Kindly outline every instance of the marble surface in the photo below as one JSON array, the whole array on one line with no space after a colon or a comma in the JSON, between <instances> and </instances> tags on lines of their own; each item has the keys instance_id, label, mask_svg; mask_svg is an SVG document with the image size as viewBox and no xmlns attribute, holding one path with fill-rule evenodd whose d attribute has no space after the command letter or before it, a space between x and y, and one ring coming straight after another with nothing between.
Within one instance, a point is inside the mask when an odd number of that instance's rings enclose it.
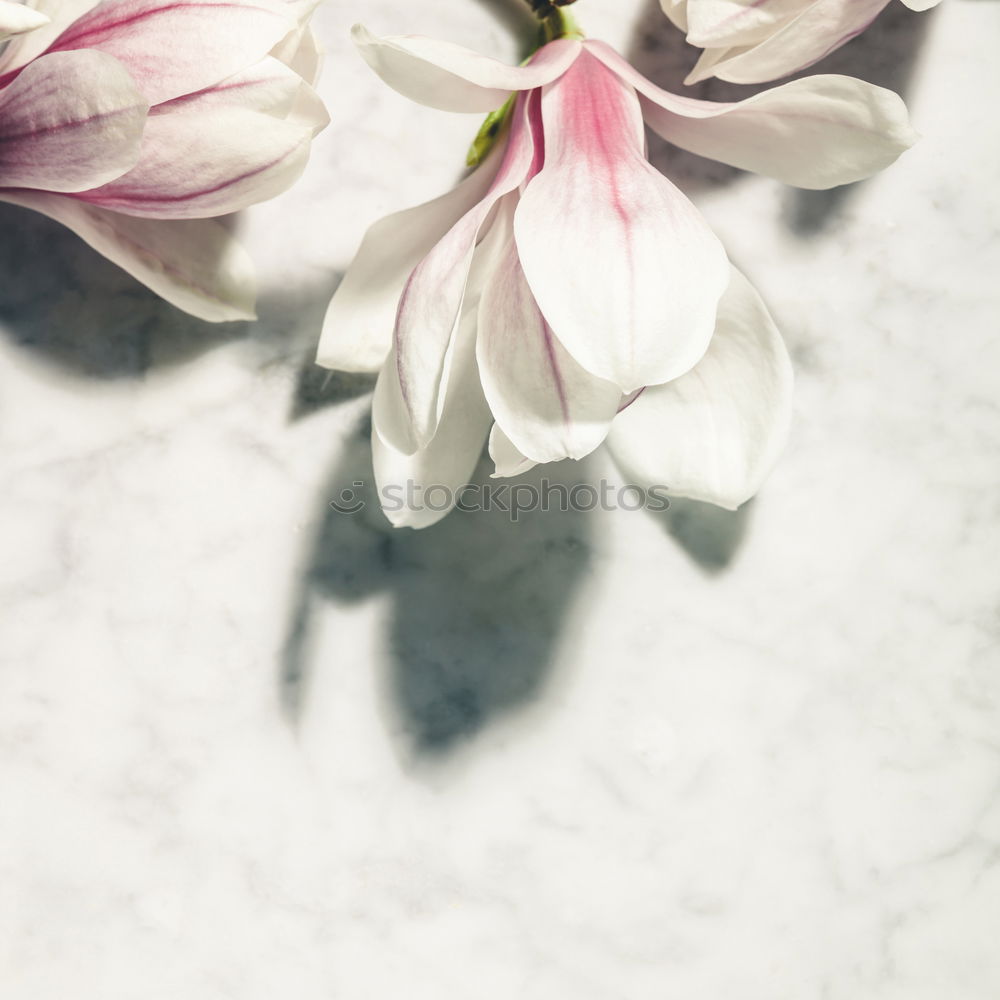
<instances>
[{"instance_id":1,"label":"marble surface","mask_svg":"<svg viewBox=\"0 0 1000 1000\"><path fill-rule=\"evenodd\" d=\"M318 373L308 362L323 307L368 223L382 214L437 194L453 182L476 120L413 107L379 85L350 50L346 29L361 14L374 30L431 32L515 59L523 26L515 4L329 0L316 21L330 53L322 89L334 117L299 188L242 221L265 281L259 323L213 328L179 315L47 220L0 205L0 994L11 1000L390 1000L564 1000L994 1000L1000 993L1000 617L1000 430L997 301L1000 143L995 112L1000 5L954 0L921 17L894 3L872 30L824 66L902 88L924 140L881 177L844 191L808 196L653 145L653 157L691 192L768 301L793 351L798 378L795 426L786 456L757 500L735 515L679 502L667 513L452 517L425 533L393 532L373 509L349 518L327 507L340 488L371 477L365 435L369 381ZM581 0L577 17L664 84L676 83L692 60L650 2ZM615 473L601 455L557 471L568 483Z\"/></svg>"}]
</instances>

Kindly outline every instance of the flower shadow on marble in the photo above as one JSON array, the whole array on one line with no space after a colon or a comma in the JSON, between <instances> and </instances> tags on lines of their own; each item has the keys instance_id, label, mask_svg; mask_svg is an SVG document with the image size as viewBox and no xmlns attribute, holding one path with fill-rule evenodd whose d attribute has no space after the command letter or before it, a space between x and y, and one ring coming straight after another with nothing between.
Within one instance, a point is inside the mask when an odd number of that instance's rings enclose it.
<instances>
[{"instance_id":1,"label":"flower shadow on marble","mask_svg":"<svg viewBox=\"0 0 1000 1000\"><path fill-rule=\"evenodd\" d=\"M787 78L791 80L821 73L849 75L897 92L905 98L922 44L936 11L915 13L901 4L890 4L867 31L808 69ZM701 51L687 44L683 34L664 16L659 0L648 0L627 56L630 62L643 74L664 89L701 99L723 102L741 100L787 81L744 86L712 78L690 87L682 83ZM696 155L669 144L649 132L649 160L687 194L693 196L726 186L747 175L744 171ZM794 233L806 239L820 233L838 215L846 198L864 181L820 191L788 189L785 202L785 222Z\"/></svg>"},{"instance_id":2,"label":"flower shadow on marble","mask_svg":"<svg viewBox=\"0 0 1000 1000\"><path fill-rule=\"evenodd\" d=\"M314 287L276 291L263 288L258 301L258 321L209 324L175 308L86 245L75 234L44 216L13 205L0 204L0 230L5 235L0 245L0 318L8 337L20 347L35 354L54 367L74 375L101 379L140 378L151 370L182 365L223 344L242 341L252 345L255 364L297 363L300 371L312 368L315 333L338 275L330 275Z\"/></svg>"},{"instance_id":3,"label":"flower shadow on marble","mask_svg":"<svg viewBox=\"0 0 1000 1000\"><path fill-rule=\"evenodd\" d=\"M527 706L544 694L592 561L587 513L537 510L523 514L516 524L502 511L453 514L421 532L394 528L385 520L371 486L362 494L366 509L354 515L334 511L327 502L355 482L373 483L368 426L362 425L348 443L322 494L323 509L290 611L286 643L279 681L281 698L290 724L297 725L309 698L314 671L372 669L369 662L352 663L348 644L336 662L316 661L312 638L330 603L347 605L384 591L390 598L386 641L388 663L381 666L388 727L401 733L401 755L410 758L438 758L460 747L494 719ZM552 481L565 477L568 483L588 481L587 463L563 463L545 470ZM488 475L488 462L477 469L477 482Z\"/></svg>"}]
</instances>

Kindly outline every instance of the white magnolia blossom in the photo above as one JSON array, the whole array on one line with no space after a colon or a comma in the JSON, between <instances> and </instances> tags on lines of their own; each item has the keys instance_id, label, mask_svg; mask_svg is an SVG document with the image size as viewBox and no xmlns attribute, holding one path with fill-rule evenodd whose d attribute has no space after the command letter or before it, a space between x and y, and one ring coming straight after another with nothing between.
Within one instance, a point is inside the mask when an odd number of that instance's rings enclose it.
<instances>
[{"instance_id":1,"label":"white magnolia blossom","mask_svg":"<svg viewBox=\"0 0 1000 1000\"><path fill-rule=\"evenodd\" d=\"M705 50L685 82L695 83L713 76L736 83L755 83L775 80L810 66L864 31L891 0L660 0L665 13L686 35L689 43ZM935 6L939 0L901 0L912 10L923 11Z\"/></svg>"},{"instance_id":2,"label":"white magnolia blossom","mask_svg":"<svg viewBox=\"0 0 1000 1000\"><path fill-rule=\"evenodd\" d=\"M28 4L0 3L0 37L9 37L0 55L0 200L37 210L70 228L97 250L176 306L212 321L253 318L256 279L249 257L216 218L283 192L305 167L313 137L328 121L327 113L311 86L319 70L319 54L307 23L313 0L34 0Z\"/></svg>"},{"instance_id":3,"label":"white magnolia blossom","mask_svg":"<svg viewBox=\"0 0 1000 1000\"><path fill-rule=\"evenodd\" d=\"M366 60L387 83L416 101L453 112L490 112L516 94L505 131L488 159L450 194L379 221L369 230L329 309L318 354L319 364L348 371L380 371L373 404L373 459L380 488L408 482L458 489L468 481L487 438L498 476L514 475L535 464L585 456L606 441L625 472L639 485L665 484L673 492L735 509L756 491L781 449L788 428L792 377L786 350L763 304L690 201L646 160L643 122L681 148L806 188L826 188L866 177L890 163L914 141L903 104L895 93L843 76L803 79L733 104L715 104L666 93L644 78L605 43L562 39L546 44L525 66L511 67L457 46L420 37L375 38L359 26L354 36ZM424 527L445 512L406 509L389 514L395 523Z\"/></svg>"}]
</instances>

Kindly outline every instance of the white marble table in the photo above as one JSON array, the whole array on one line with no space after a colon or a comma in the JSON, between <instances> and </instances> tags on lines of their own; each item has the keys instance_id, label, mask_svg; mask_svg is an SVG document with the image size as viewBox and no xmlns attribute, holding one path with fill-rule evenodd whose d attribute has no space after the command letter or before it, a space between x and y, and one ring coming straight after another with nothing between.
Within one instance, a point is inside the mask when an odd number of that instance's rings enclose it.
<instances>
[{"instance_id":1,"label":"white marble table","mask_svg":"<svg viewBox=\"0 0 1000 1000\"><path fill-rule=\"evenodd\" d=\"M329 1L317 21L330 53L322 89L334 117L299 188L243 223L265 281L260 322L214 329L178 314L46 220L0 205L0 995L11 1000L510 1000L993 1000L1000 995L1000 618L1000 428L997 311L1000 139L996 125L998 5L950 0L928 16L898 6L826 66L903 88L923 141L880 178L831 195L803 195L654 146L656 159L689 189L769 302L797 361L797 412L789 451L758 499L735 516L681 503L657 518L644 513L453 517L426 533L392 532L374 510L349 518L327 508L341 486L370 477L365 436L369 382L311 370L309 356L324 305L369 221L452 184L476 121L412 107L365 72L345 34L359 15L375 30L437 33L507 58L518 54L516 3ZM654 1L580 0L578 18L668 85L693 58L665 30ZM615 474L601 456L559 472L571 481Z\"/></svg>"}]
</instances>

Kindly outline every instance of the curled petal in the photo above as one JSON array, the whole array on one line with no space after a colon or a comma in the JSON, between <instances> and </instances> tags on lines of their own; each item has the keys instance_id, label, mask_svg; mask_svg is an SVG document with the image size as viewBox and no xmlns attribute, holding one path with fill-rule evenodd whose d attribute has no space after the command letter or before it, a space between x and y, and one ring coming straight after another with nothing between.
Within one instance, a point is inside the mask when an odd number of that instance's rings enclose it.
<instances>
[{"instance_id":1,"label":"curled petal","mask_svg":"<svg viewBox=\"0 0 1000 1000\"><path fill-rule=\"evenodd\" d=\"M0 42L12 36L36 30L48 23L49 19L45 14L21 3L13 3L0 0Z\"/></svg>"},{"instance_id":2,"label":"curled petal","mask_svg":"<svg viewBox=\"0 0 1000 1000\"><path fill-rule=\"evenodd\" d=\"M113 3L104 1L73 22L51 46L51 51L94 49L108 53L123 63L149 102L154 105L209 88L263 58L279 42L298 27L292 8L277 0L145 0L119 0Z\"/></svg>"},{"instance_id":3,"label":"curled petal","mask_svg":"<svg viewBox=\"0 0 1000 1000\"><path fill-rule=\"evenodd\" d=\"M45 19L32 30L13 37L0 54L0 84L3 76L23 66L47 50L53 41L77 18L97 4L100 0L35 0L30 5L14 4L21 11L31 11L35 17ZM22 17L33 16L21 13Z\"/></svg>"},{"instance_id":4,"label":"curled petal","mask_svg":"<svg viewBox=\"0 0 1000 1000\"><path fill-rule=\"evenodd\" d=\"M603 62L640 91L644 117L652 129L670 142L692 152L796 186L811 189L822 189L864 179L891 163L917 139L900 96L893 92L847 76L817 75L786 83L736 103L720 104L674 95L650 83L608 46L594 42L587 45Z\"/></svg>"},{"instance_id":5,"label":"curled petal","mask_svg":"<svg viewBox=\"0 0 1000 1000\"><path fill-rule=\"evenodd\" d=\"M788 19L769 35L749 45L724 46L713 52L710 59L700 61L685 82L691 84L711 76L737 83L753 83L774 80L810 66L866 29L889 0L814 0L797 15Z\"/></svg>"},{"instance_id":6,"label":"curled petal","mask_svg":"<svg viewBox=\"0 0 1000 1000\"><path fill-rule=\"evenodd\" d=\"M498 424L494 424L490 432L488 448L490 456L494 463L495 471L491 474L491 478L507 478L517 476L533 468L537 464L521 453L504 433Z\"/></svg>"},{"instance_id":7,"label":"curled petal","mask_svg":"<svg viewBox=\"0 0 1000 1000\"><path fill-rule=\"evenodd\" d=\"M84 190L121 175L137 162L148 106L123 67L114 58L95 52L47 54L28 65L0 94L0 186L68 192Z\"/></svg>"},{"instance_id":8,"label":"curled petal","mask_svg":"<svg viewBox=\"0 0 1000 1000\"><path fill-rule=\"evenodd\" d=\"M356 372L378 372L392 345L392 335L399 299L410 273L450 228L483 198L492 182L499 164L498 149L489 158L453 190L435 200L383 218L368 229L356 255L330 302L317 352L317 363L325 367Z\"/></svg>"},{"instance_id":9,"label":"curled petal","mask_svg":"<svg viewBox=\"0 0 1000 1000\"><path fill-rule=\"evenodd\" d=\"M690 44L703 48L725 45L729 46L753 44L767 37L802 9L802 0L687 0L686 8L687 30L687 39Z\"/></svg>"},{"instance_id":10,"label":"curled petal","mask_svg":"<svg viewBox=\"0 0 1000 1000\"><path fill-rule=\"evenodd\" d=\"M97 251L178 308L207 321L215 322L254 319L255 277L251 259L227 230L215 220L166 221L139 219L107 211L70 197L38 192L0 192L1 199L41 212L72 230Z\"/></svg>"},{"instance_id":11,"label":"curled petal","mask_svg":"<svg viewBox=\"0 0 1000 1000\"><path fill-rule=\"evenodd\" d=\"M545 138L545 161L541 172L528 183L514 219L518 254L533 295L557 338L583 368L629 392L645 384L667 381L690 369L704 353L713 329L717 304L728 280L728 262L720 244L692 203L645 160L643 127L637 98L631 87L585 51L564 76L544 89L541 103Z\"/></svg>"},{"instance_id":12,"label":"curled petal","mask_svg":"<svg viewBox=\"0 0 1000 1000\"><path fill-rule=\"evenodd\" d=\"M580 42L564 39L553 41L536 52L528 65L514 67L454 44L420 36L395 36L378 38L361 25L356 25L352 32L354 41L364 59L386 84L413 101L445 111L486 113L502 106L512 92L534 89L559 77L577 57L580 51Z\"/></svg>"},{"instance_id":13,"label":"curled petal","mask_svg":"<svg viewBox=\"0 0 1000 1000\"><path fill-rule=\"evenodd\" d=\"M408 452L427 443L434 434L440 410L440 387L447 370L446 360L466 295L474 259L479 276L485 277L490 271L494 254L501 250L501 240L484 237L477 249L483 229L499 200L514 191L526 178L534 153L528 103L521 97L513 108L511 128L499 169L486 196L464 215L420 262L408 279L399 302L394 338L400 383L409 416L410 432L408 439L393 442L400 451Z\"/></svg>"},{"instance_id":14,"label":"curled petal","mask_svg":"<svg viewBox=\"0 0 1000 1000\"><path fill-rule=\"evenodd\" d=\"M519 452L535 463L557 461L568 457L578 459L590 453L604 440L622 397L618 387L585 371L556 339L535 302L518 260L509 218L499 218L495 224L506 230L504 247L485 286L479 308L477 359L484 392L498 426Z\"/></svg>"},{"instance_id":15,"label":"curled petal","mask_svg":"<svg viewBox=\"0 0 1000 1000\"><path fill-rule=\"evenodd\" d=\"M285 191L298 177L307 163L312 135L327 122L325 109L313 91L298 75L277 60L270 57L246 71L229 78L218 87L156 107L147 121L138 165L125 176L83 195L88 201L110 209L150 218L201 218L231 213Z\"/></svg>"},{"instance_id":16,"label":"curled petal","mask_svg":"<svg viewBox=\"0 0 1000 1000\"><path fill-rule=\"evenodd\" d=\"M397 527L424 528L443 518L453 506L461 489L469 482L485 442L491 419L476 372L475 349L475 307L466 310L456 340L449 381L444 391L442 412L435 436L427 445L408 455L398 451L384 441L379 429L384 416L383 399L377 394L374 402L372 445L375 476L386 517ZM379 379L395 377L391 358Z\"/></svg>"},{"instance_id":17,"label":"curled petal","mask_svg":"<svg viewBox=\"0 0 1000 1000\"><path fill-rule=\"evenodd\" d=\"M761 299L746 279L734 268L730 285L720 304L717 330L706 355L691 372L665 385L649 387L616 418L607 443L625 475L644 488L659 485L669 488L670 493L734 509L755 494L783 448L790 422L792 373L787 351Z\"/></svg>"},{"instance_id":18,"label":"curled petal","mask_svg":"<svg viewBox=\"0 0 1000 1000\"><path fill-rule=\"evenodd\" d=\"M272 50L271 55L284 63L313 87L317 84L322 67L324 54L322 47L311 26L305 24L290 34Z\"/></svg>"}]
</instances>

